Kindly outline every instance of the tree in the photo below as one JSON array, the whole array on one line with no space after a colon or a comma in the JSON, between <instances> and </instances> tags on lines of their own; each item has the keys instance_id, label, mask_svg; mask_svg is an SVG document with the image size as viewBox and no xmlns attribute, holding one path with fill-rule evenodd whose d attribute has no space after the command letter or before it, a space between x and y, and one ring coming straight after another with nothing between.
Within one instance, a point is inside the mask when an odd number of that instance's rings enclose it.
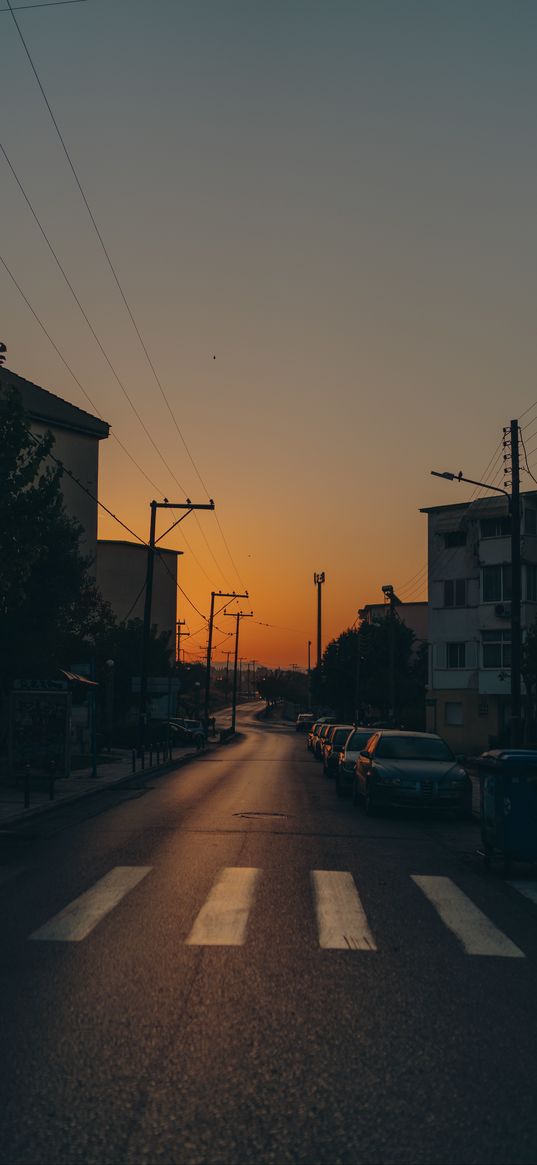
<instances>
[{"instance_id":1,"label":"tree","mask_svg":"<svg viewBox=\"0 0 537 1165\"><path fill-rule=\"evenodd\" d=\"M40 437L32 435L18 394L13 388L0 393L0 697L9 687L14 677L41 674L53 676L59 667L68 665L73 647L90 632L113 622L112 612L100 595L88 571L89 561L80 554L78 541L83 528L66 514L61 489L62 467L45 462L54 445L50 432Z\"/></svg>"},{"instance_id":2,"label":"tree","mask_svg":"<svg viewBox=\"0 0 537 1165\"><path fill-rule=\"evenodd\" d=\"M321 667L312 672L312 693L315 704L321 708L330 708L342 722L352 721L358 713L358 719L367 720L371 717L385 719L389 713L390 701L390 638L392 631L388 617L377 623L364 623L358 628L349 628L328 644L323 656ZM396 617L393 625L396 705L397 715L414 728L424 724L424 702L427 666L427 644L422 644L417 653L413 654L414 632Z\"/></svg>"}]
</instances>

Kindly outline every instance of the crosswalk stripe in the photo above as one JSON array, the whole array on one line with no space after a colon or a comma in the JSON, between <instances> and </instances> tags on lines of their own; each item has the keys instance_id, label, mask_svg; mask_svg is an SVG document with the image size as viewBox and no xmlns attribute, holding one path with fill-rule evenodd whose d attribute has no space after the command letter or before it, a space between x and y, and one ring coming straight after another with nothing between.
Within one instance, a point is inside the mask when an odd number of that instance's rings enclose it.
<instances>
[{"instance_id":1,"label":"crosswalk stripe","mask_svg":"<svg viewBox=\"0 0 537 1165\"><path fill-rule=\"evenodd\" d=\"M244 944L249 914L260 869L241 867L226 867L221 873L199 913L186 941L186 945L215 945L230 946Z\"/></svg>"},{"instance_id":2,"label":"crosswalk stripe","mask_svg":"<svg viewBox=\"0 0 537 1165\"><path fill-rule=\"evenodd\" d=\"M449 877L411 875L412 879L436 909L442 920L461 942L465 952L472 955L523 958L523 952L487 918L485 914L469 899Z\"/></svg>"},{"instance_id":3,"label":"crosswalk stripe","mask_svg":"<svg viewBox=\"0 0 537 1165\"><path fill-rule=\"evenodd\" d=\"M376 950L376 944L370 930L352 875L348 872L313 870L311 875L314 890L320 948L331 949Z\"/></svg>"},{"instance_id":4,"label":"crosswalk stripe","mask_svg":"<svg viewBox=\"0 0 537 1165\"><path fill-rule=\"evenodd\" d=\"M508 884L537 905L537 882L527 882L520 880L511 880Z\"/></svg>"},{"instance_id":5,"label":"crosswalk stripe","mask_svg":"<svg viewBox=\"0 0 537 1165\"><path fill-rule=\"evenodd\" d=\"M150 872L151 867L140 867L118 866L113 869L96 883L93 887L81 895L46 923L30 935L31 940L47 941L78 942L85 938L94 928L122 899L130 891Z\"/></svg>"}]
</instances>

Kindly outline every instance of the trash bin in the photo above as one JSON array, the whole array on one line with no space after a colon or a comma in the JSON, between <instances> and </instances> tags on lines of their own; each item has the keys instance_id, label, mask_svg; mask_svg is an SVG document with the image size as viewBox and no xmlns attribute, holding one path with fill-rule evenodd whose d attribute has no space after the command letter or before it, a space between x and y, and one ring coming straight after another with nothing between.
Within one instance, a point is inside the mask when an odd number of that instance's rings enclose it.
<instances>
[{"instance_id":1,"label":"trash bin","mask_svg":"<svg viewBox=\"0 0 537 1165\"><path fill-rule=\"evenodd\" d=\"M484 753L478 758L472 758L470 765L479 776L480 790L480 822L484 856L488 863L495 856L502 857L505 870L512 861L537 862L537 750L494 749Z\"/></svg>"}]
</instances>

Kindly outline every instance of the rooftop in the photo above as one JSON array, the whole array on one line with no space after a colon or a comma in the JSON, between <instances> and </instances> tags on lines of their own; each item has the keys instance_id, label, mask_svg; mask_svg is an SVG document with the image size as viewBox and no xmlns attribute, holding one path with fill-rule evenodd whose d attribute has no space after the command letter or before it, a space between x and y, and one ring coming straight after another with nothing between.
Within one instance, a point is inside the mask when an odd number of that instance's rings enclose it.
<instances>
[{"instance_id":1,"label":"rooftop","mask_svg":"<svg viewBox=\"0 0 537 1165\"><path fill-rule=\"evenodd\" d=\"M109 437L110 427L107 422L83 410L58 396L22 377L5 367L0 367L0 391L13 387L18 391L24 408L32 420L38 421L44 424L92 436L99 440Z\"/></svg>"}]
</instances>

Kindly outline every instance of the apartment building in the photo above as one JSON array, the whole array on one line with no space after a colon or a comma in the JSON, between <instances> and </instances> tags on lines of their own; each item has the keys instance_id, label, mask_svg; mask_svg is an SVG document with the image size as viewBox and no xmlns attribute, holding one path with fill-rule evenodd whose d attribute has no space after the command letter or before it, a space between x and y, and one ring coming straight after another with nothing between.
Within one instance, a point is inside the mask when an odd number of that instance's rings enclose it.
<instances>
[{"instance_id":1,"label":"apartment building","mask_svg":"<svg viewBox=\"0 0 537 1165\"><path fill-rule=\"evenodd\" d=\"M460 504L423 508L428 517L429 606L428 629L430 646L428 686L426 704L427 730L439 732L457 752L477 752L507 743L510 713L511 613L511 525L506 498L498 496ZM522 636L537 616L537 490L521 494Z\"/></svg>"}]
</instances>

